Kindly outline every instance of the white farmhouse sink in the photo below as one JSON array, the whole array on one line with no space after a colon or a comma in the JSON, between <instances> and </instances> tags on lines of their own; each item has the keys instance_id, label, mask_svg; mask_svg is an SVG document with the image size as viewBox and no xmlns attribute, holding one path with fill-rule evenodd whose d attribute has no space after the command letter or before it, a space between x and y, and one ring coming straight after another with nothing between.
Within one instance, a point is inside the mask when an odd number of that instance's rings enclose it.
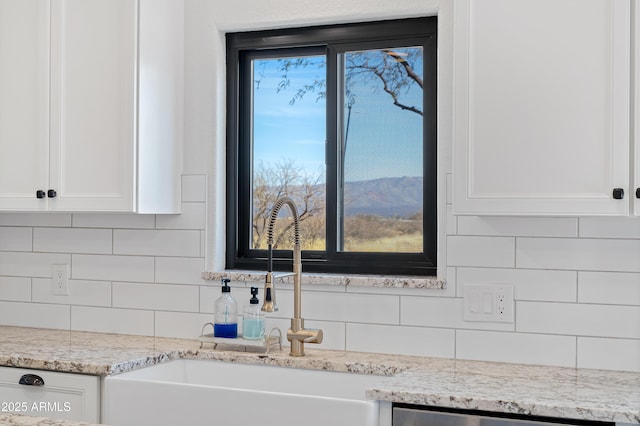
<instances>
[{"instance_id":1,"label":"white farmhouse sink","mask_svg":"<svg viewBox=\"0 0 640 426\"><path fill-rule=\"evenodd\" d=\"M197 425L246 426L250 425L307 426L348 425L377 426L379 422L379 406L377 402L365 400L365 389L379 383L383 377L369 375L310 370L258 365L249 365L202 360L177 360L105 378L103 409L103 422L113 426L136 425Z\"/></svg>"}]
</instances>

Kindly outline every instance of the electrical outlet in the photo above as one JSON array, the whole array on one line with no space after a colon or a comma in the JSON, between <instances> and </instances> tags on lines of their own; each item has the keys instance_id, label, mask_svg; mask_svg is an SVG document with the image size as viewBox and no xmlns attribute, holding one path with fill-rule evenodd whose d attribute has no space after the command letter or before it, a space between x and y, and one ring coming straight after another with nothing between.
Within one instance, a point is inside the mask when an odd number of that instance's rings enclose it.
<instances>
[{"instance_id":1,"label":"electrical outlet","mask_svg":"<svg viewBox=\"0 0 640 426\"><path fill-rule=\"evenodd\" d=\"M489 285L467 284L463 286L464 296L464 321L490 322L497 322L514 323L514 317L513 285Z\"/></svg>"},{"instance_id":2,"label":"electrical outlet","mask_svg":"<svg viewBox=\"0 0 640 426\"><path fill-rule=\"evenodd\" d=\"M59 265L53 265L52 293L54 295L68 295L68 265L64 264Z\"/></svg>"}]
</instances>

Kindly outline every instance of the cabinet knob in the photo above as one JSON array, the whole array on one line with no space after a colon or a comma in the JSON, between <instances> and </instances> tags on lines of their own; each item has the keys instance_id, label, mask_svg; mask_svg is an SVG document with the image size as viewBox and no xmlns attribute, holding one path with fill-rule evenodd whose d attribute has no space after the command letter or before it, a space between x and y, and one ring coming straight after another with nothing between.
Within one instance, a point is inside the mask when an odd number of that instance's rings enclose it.
<instances>
[{"instance_id":1,"label":"cabinet knob","mask_svg":"<svg viewBox=\"0 0 640 426\"><path fill-rule=\"evenodd\" d=\"M615 188L613 191L613 198L616 199L623 199L624 197L624 190L621 188Z\"/></svg>"},{"instance_id":2,"label":"cabinet knob","mask_svg":"<svg viewBox=\"0 0 640 426\"><path fill-rule=\"evenodd\" d=\"M47 196L50 198L55 198L57 194L55 190L51 189L49 189L47 193Z\"/></svg>"},{"instance_id":3,"label":"cabinet knob","mask_svg":"<svg viewBox=\"0 0 640 426\"><path fill-rule=\"evenodd\" d=\"M19 385L40 386L44 386L44 381L40 376L33 374L24 374L19 380Z\"/></svg>"},{"instance_id":4,"label":"cabinet knob","mask_svg":"<svg viewBox=\"0 0 640 426\"><path fill-rule=\"evenodd\" d=\"M640 187L636 189L636 198L640 199Z\"/></svg>"},{"instance_id":5,"label":"cabinet knob","mask_svg":"<svg viewBox=\"0 0 640 426\"><path fill-rule=\"evenodd\" d=\"M45 197L46 195L45 191L41 190L37 190L36 193L36 197L39 199L41 199Z\"/></svg>"}]
</instances>

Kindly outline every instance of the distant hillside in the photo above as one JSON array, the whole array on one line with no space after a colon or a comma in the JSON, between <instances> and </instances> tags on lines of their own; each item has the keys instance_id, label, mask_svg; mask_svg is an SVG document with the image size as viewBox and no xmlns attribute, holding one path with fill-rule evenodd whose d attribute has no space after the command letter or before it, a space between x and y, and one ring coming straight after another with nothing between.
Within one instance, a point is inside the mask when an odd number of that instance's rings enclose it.
<instances>
[{"instance_id":1,"label":"distant hillside","mask_svg":"<svg viewBox=\"0 0 640 426\"><path fill-rule=\"evenodd\" d=\"M423 177L401 177L399 178L383 178L371 180L345 183L345 215L349 216L362 214L386 217L407 217L422 212L423 194Z\"/></svg>"}]
</instances>

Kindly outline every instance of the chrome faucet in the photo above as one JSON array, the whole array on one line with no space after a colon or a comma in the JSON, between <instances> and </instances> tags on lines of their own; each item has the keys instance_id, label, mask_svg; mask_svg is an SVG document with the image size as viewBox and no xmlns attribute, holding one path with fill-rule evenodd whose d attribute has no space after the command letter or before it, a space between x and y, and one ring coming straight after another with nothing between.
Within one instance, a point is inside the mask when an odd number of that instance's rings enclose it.
<instances>
[{"instance_id":1,"label":"chrome faucet","mask_svg":"<svg viewBox=\"0 0 640 426\"><path fill-rule=\"evenodd\" d=\"M291 326L287 333L287 338L291 345L290 356L304 356L304 343L321 343L323 339L323 333L321 329L304 329L304 320L301 315L301 274L302 270L301 257L300 232L300 221L297 209L293 200L288 197L282 197L277 200L272 209L267 231L268 257L268 268L265 281L265 300L261 310L268 312L278 311L278 309L275 299L275 288L273 285L273 266L272 247L274 242L273 235L275 223L280 210L285 204L289 206L293 216L294 230L293 267L294 285L294 315L291 319Z\"/></svg>"}]
</instances>

